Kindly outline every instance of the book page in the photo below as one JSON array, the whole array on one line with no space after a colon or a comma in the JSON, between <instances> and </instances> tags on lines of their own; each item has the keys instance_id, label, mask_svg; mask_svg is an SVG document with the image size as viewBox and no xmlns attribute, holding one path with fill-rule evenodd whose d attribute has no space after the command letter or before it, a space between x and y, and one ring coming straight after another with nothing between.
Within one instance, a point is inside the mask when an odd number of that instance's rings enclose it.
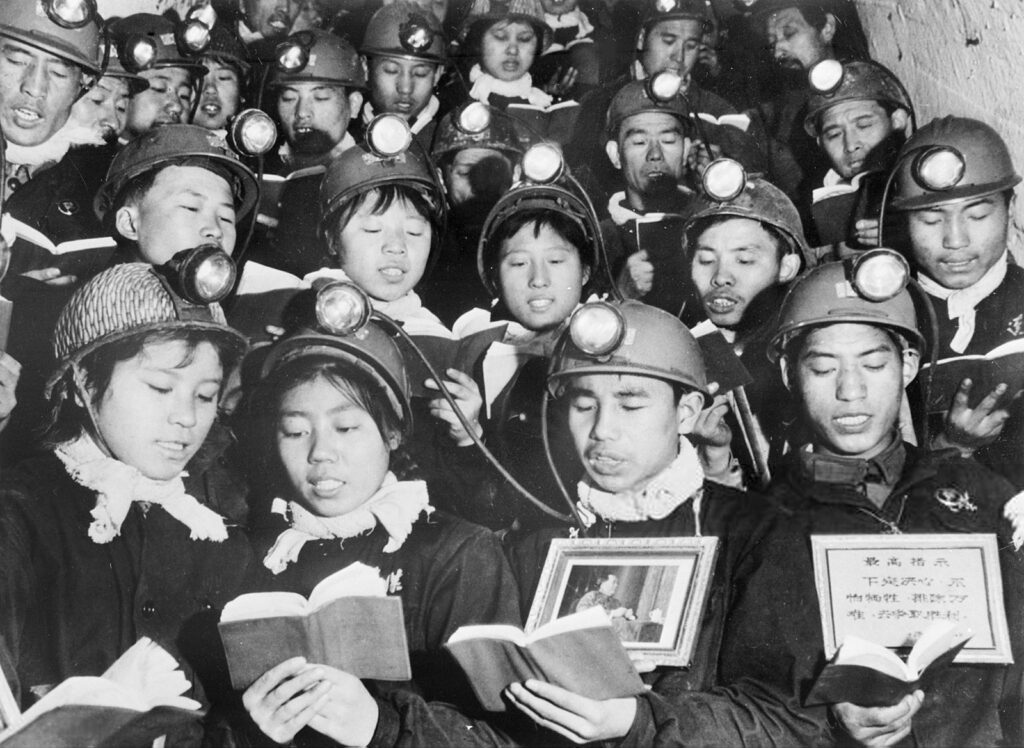
<instances>
[{"instance_id":1,"label":"book page","mask_svg":"<svg viewBox=\"0 0 1024 748\"><path fill-rule=\"evenodd\" d=\"M600 627L611 628L611 621L603 606L594 606L585 610L555 619L539 627L531 633L527 639L527 644L549 637L571 631Z\"/></svg>"},{"instance_id":2,"label":"book page","mask_svg":"<svg viewBox=\"0 0 1024 748\"><path fill-rule=\"evenodd\" d=\"M198 709L202 706L194 700L181 695L191 689L191 683L182 672L176 659L162 647L147 637L142 637L119 657L103 674L103 679L115 683L126 692L133 694L143 702L146 709L161 705L178 707L184 709Z\"/></svg>"},{"instance_id":3,"label":"book page","mask_svg":"<svg viewBox=\"0 0 1024 748\"><path fill-rule=\"evenodd\" d=\"M1007 342L1000 345L988 352L984 357L992 359L1015 354L1024 353L1024 336Z\"/></svg>"},{"instance_id":4,"label":"book page","mask_svg":"<svg viewBox=\"0 0 1024 748\"><path fill-rule=\"evenodd\" d=\"M355 562L321 580L311 592L309 598L309 609L316 610L333 601L343 597L384 597L387 593L387 585L378 568Z\"/></svg>"},{"instance_id":5,"label":"book page","mask_svg":"<svg viewBox=\"0 0 1024 748\"><path fill-rule=\"evenodd\" d=\"M897 655L887 648L853 635L849 635L844 640L835 657L835 665L857 665L870 668L904 681L911 681L917 679L917 674L911 671Z\"/></svg>"},{"instance_id":6,"label":"book page","mask_svg":"<svg viewBox=\"0 0 1024 748\"><path fill-rule=\"evenodd\" d=\"M907 666L916 678L934 661L943 654L962 642L970 638L974 634L967 626L950 621L937 621L924 631L913 647L907 659Z\"/></svg>"},{"instance_id":7,"label":"book page","mask_svg":"<svg viewBox=\"0 0 1024 748\"><path fill-rule=\"evenodd\" d=\"M452 634L447 643L451 644L474 639L487 639L509 641L521 646L525 646L526 636L523 631L512 625L502 625L496 624L490 625L483 624L462 626Z\"/></svg>"},{"instance_id":8,"label":"book page","mask_svg":"<svg viewBox=\"0 0 1024 748\"><path fill-rule=\"evenodd\" d=\"M306 616L311 608L306 599L298 593L286 592L246 593L230 601L225 605L220 618L221 622L288 616Z\"/></svg>"}]
</instances>

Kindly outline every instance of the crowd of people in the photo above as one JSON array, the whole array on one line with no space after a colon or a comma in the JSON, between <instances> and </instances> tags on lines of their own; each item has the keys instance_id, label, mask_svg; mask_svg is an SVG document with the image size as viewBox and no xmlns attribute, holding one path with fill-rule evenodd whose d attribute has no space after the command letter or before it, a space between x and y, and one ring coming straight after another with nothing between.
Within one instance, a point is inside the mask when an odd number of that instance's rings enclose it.
<instances>
[{"instance_id":1,"label":"crowd of people","mask_svg":"<svg viewBox=\"0 0 1024 748\"><path fill-rule=\"evenodd\" d=\"M202 718L165 736L164 745L542 746L594 742L623 746L830 745L987 746L1024 744L1024 512L1014 511L1024 478L1020 380L944 385L936 361L984 354L1024 336L1024 275L1006 245L1018 173L998 131L958 112L920 123L906 86L869 53L851 0L392 0L245 0L104 19L90 0L6 0L0 13L0 128L3 136L0 426L0 668L17 703L26 708L68 677L100 674L143 636L175 656L203 707ZM719 543L689 666L635 664L648 688L639 696L598 700L534 678L506 687L507 712L484 711L443 644L464 624L525 624L556 538L709 538ZM994 534L1013 663L954 663L897 702L808 704L807 691L827 661L811 535ZM285 658L244 690L232 689L217 624L223 605L244 592L283 590L307 595L323 579L357 561L378 570L402 603L412 680L365 681L325 663ZM633 621L637 617L608 569L578 603Z\"/></svg>"}]
</instances>

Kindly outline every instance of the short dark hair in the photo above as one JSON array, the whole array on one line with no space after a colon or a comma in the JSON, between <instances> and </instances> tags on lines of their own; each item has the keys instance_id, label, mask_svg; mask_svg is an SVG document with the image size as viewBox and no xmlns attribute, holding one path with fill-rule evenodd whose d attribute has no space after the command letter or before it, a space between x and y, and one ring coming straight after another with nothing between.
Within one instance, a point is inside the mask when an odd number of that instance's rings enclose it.
<instances>
[{"instance_id":1,"label":"short dark hair","mask_svg":"<svg viewBox=\"0 0 1024 748\"><path fill-rule=\"evenodd\" d=\"M336 243L341 233L352 218L364 204L368 204L372 215L383 215L395 202L405 202L412 206L414 210L429 222L432 228L432 254L439 241L439 228L436 224L435 215L435 206L432 199L424 192L412 186L401 184L388 184L358 193L336 210L328 220L324 228L325 237L330 253L336 256L340 254L336 249Z\"/></svg>"},{"instance_id":2,"label":"short dark hair","mask_svg":"<svg viewBox=\"0 0 1024 748\"><path fill-rule=\"evenodd\" d=\"M589 245L584 229L576 220L562 212L543 207L532 207L512 214L497 226L488 241L484 262L485 272L497 288L499 259L505 243L525 227L532 225L534 237L539 237L541 229L546 227L558 234L576 249L582 266L593 273L592 258L586 250Z\"/></svg>"},{"instance_id":3,"label":"short dark hair","mask_svg":"<svg viewBox=\"0 0 1024 748\"><path fill-rule=\"evenodd\" d=\"M686 232L687 240L687 249L688 255L692 256L696 249L697 241L704 232L712 227L726 222L730 220L747 217L730 214L720 214L707 217L695 222ZM756 220L760 226L774 241L777 250L776 257L779 262L787 255L793 253L799 254L799 248L795 246L792 240L785 235L776 227L751 216L750 220Z\"/></svg>"},{"instance_id":4,"label":"short dark hair","mask_svg":"<svg viewBox=\"0 0 1024 748\"><path fill-rule=\"evenodd\" d=\"M124 338L98 348L82 358L78 365L84 376L84 385L91 392L90 405L96 409L109 389L115 367L119 363L130 360L141 354L148 345L181 341L186 345L185 353L177 367L186 367L193 362L196 350L201 343L210 343L216 348L225 378L238 362L240 354L233 348L224 344L223 336L210 330L177 328L168 330L144 332ZM42 435L44 443L53 446L76 438L93 425L87 409L75 399L76 390L72 374L69 370L56 385L50 398L51 410Z\"/></svg>"}]
</instances>

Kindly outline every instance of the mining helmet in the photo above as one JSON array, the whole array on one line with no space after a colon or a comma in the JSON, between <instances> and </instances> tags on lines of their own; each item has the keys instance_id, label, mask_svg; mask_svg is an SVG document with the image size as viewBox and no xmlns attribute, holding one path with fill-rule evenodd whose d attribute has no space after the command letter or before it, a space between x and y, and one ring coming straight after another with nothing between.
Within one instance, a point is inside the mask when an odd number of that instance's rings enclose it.
<instances>
[{"instance_id":1,"label":"mining helmet","mask_svg":"<svg viewBox=\"0 0 1024 748\"><path fill-rule=\"evenodd\" d=\"M545 21L543 8L538 0L475 0L463 23L460 39L471 49L477 46L486 30L497 23L505 21L526 23L533 27L538 39L538 56L551 45L553 34L552 30Z\"/></svg>"},{"instance_id":2,"label":"mining helmet","mask_svg":"<svg viewBox=\"0 0 1024 748\"><path fill-rule=\"evenodd\" d=\"M909 266L901 254L889 249L868 250L854 258L822 264L799 276L791 285L782 303L778 327L771 340L768 352L769 359L776 362L796 333L813 328L841 323L858 323L891 329L908 338L918 350L924 351L925 341L918 327L914 303L907 286L910 275Z\"/></svg>"},{"instance_id":3,"label":"mining helmet","mask_svg":"<svg viewBox=\"0 0 1024 748\"><path fill-rule=\"evenodd\" d=\"M748 177L740 164L730 159L717 159L706 168L702 180L702 188L698 205L684 227L684 249L688 251L696 246L696 240L710 219L721 216L751 219L771 227L780 233L788 245L787 251L800 255L807 267L813 264L812 253L804 236L801 219L795 206L786 194L768 181L758 177Z\"/></svg>"},{"instance_id":4,"label":"mining helmet","mask_svg":"<svg viewBox=\"0 0 1024 748\"><path fill-rule=\"evenodd\" d=\"M228 25L222 23L214 26L210 31L210 42L206 49L202 52L202 56L233 67L237 72L242 82L249 75L252 65L245 46L236 31Z\"/></svg>"},{"instance_id":5,"label":"mining helmet","mask_svg":"<svg viewBox=\"0 0 1024 748\"><path fill-rule=\"evenodd\" d=\"M149 88L149 81L138 73L127 70L123 65L113 42L108 33L103 41L107 49L105 53L107 63L103 73L103 77L110 77L124 80L131 96Z\"/></svg>"},{"instance_id":6,"label":"mining helmet","mask_svg":"<svg viewBox=\"0 0 1024 748\"><path fill-rule=\"evenodd\" d=\"M1022 179L1016 172L1009 151L1004 141L992 127L980 121L963 117L947 116L932 120L911 136L903 146L898 156L897 189L891 205L894 210L906 211L926 208L967 199L980 198L1014 188Z\"/></svg>"},{"instance_id":7,"label":"mining helmet","mask_svg":"<svg viewBox=\"0 0 1024 748\"><path fill-rule=\"evenodd\" d=\"M294 316L292 327L286 335L261 352L260 379L267 379L282 367L302 358L317 357L335 358L352 364L365 373L383 389L396 414L408 431L412 420L410 383L404 360L392 332L371 317L372 309L367 295L352 282L317 280L312 290L299 292L290 303L288 312Z\"/></svg>"},{"instance_id":8,"label":"mining helmet","mask_svg":"<svg viewBox=\"0 0 1024 748\"><path fill-rule=\"evenodd\" d=\"M662 71L644 80L629 82L615 94L607 111L606 126L609 139L616 139L621 125L630 116L648 112L665 113L675 116L688 128L691 123L689 107L681 92L683 80L672 71Z\"/></svg>"},{"instance_id":9,"label":"mining helmet","mask_svg":"<svg viewBox=\"0 0 1024 748\"><path fill-rule=\"evenodd\" d=\"M566 377L593 374L630 374L656 378L683 385L708 396L705 366L699 345L687 327L676 317L660 309L633 300L621 302L589 302L578 307L561 337L552 361L548 379L549 388L554 394Z\"/></svg>"},{"instance_id":10,"label":"mining helmet","mask_svg":"<svg viewBox=\"0 0 1024 748\"><path fill-rule=\"evenodd\" d=\"M415 144L407 122L396 114L382 114L374 118L367 126L364 141L348 149L329 163L320 186L319 201L321 212L320 231L325 232L334 214L353 198L370 190L389 185L404 185L419 190L434 209L435 224L440 224L444 219L444 198L433 163L421 148Z\"/></svg>"},{"instance_id":11,"label":"mining helmet","mask_svg":"<svg viewBox=\"0 0 1024 748\"><path fill-rule=\"evenodd\" d=\"M137 13L110 23L110 31L115 41L120 59L125 69L137 71L145 69L168 68L174 67L186 69L194 77L202 76L208 72L195 54L184 48L179 39L179 26L163 16L149 13Z\"/></svg>"},{"instance_id":12,"label":"mining helmet","mask_svg":"<svg viewBox=\"0 0 1024 748\"><path fill-rule=\"evenodd\" d=\"M645 38L655 24L665 20L681 19L707 22L711 13L711 8L709 0L648 0L644 8L641 33L638 38L637 49L642 49Z\"/></svg>"},{"instance_id":13,"label":"mining helmet","mask_svg":"<svg viewBox=\"0 0 1024 748\"><path fill-rule=\"evenodd\" d=\"M379 9L371 18L366 29L360 50L362 54L371 57L377 56L392 57L443 65L445 57L445 41L443 33L435 17L408 0L399 0Z\"/></svg>"},{"instance_id":14,"label":"mining helmet","mask_svg":"<svg viewBox=\"0 0 1024 748\"><path fill-rule=\"evenodd\" d=\"M103 70L100 41L100 22L95 3L91 0L5 0L0 18L0 37L6 37L51 54L83 68L86 72L99 75Z\"/></svg>"},{"instance_id":15,"label":"mining helmet","mask_svg":"<svg viewBox=\"0 0 1024 748\"><path fill-rule=\"evenodd\" d=\"M58 365L47 385L47 392L86 356L107 345L139 334L179 330L194 330L207 331L227 349L237 354L243 353L247 344L244 336L227 325L223 312L218 304L203 305L188 302L157 269L147 263L126 263L117 265L95 276L73 294L59 316L53 334L53 349Z\"/></svg>"},{"instance_id":16,"label":"mining helmet","mask_svg":"<svg viewBox=\"0 0 1024 748\"><path fill-rule=\"evenodd\" d=\"M819 121L822 114L836 104L848 101L875 101L882 105L888 104L895 108L902 108L909 113L913 113L913 106L903 85L891 71L875 62L856 60L843 63L832 59L821 61L812 67L808 74L811 92L808 102L808 113L804 121L804 129L812 138L818 136Z\"/></svg>"},{"instance_id":17,"label":"mining helmet","mask_svg":"<svg viewBox=\"0 0 1024 748\"><path fill-rule=\"evenodd\" d=\"M105 180L98 190L94 203L94 211L101 221L114 209L122 191L132 180L150 171L169 165L194 165L204 167L217 167L228 174L240 217L255 207L259 191L258 183L254 174L227 145L223 137L203 127L189 124L172 124L156 128L129 142L117 153L108 170Z\"/></svg>"},{"instance_id":18,"label":"mining helmet","mask_svg":"<svg viewBox=\"0 0 1024 748\"><path fill-rule=\"evenodd\" d=\"M462 107L447 113L440 121L435 135L431 153L433 159L439 164L444 157L468 148L476 148L497 150L505 154L515 162L521 157L523 150L512 123L508 115L479 101L473 101Z\"/></svg>"},{"instance_id":19,"label":"mining helmet","mask_svg":"<svg viewBox=\"0 0 1024 748\"><path fill-rule=\"evenodd\" d=\"M366 71L364 63L353 45L346 39L329 32L316 29L295 32L278 45L275 52L275 71L270 86L280 87L290 83L317 82L362 89L366 84Z\"/></svg>"}]
</instances>

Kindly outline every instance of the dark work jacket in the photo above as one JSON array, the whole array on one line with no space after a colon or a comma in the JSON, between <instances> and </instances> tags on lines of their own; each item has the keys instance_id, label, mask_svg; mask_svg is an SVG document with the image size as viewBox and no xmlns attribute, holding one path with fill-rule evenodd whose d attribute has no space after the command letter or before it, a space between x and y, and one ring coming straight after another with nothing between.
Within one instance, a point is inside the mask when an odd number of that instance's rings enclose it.
<instances>
[{"instance_id":1,"label":"dark work jacket","mask_svg":"<svg viewBox=\"0 0 1024 748\"><path fill-rule=\"evenodd\" d=\"M640 698L634 724L619 746L742 746L819 745L829 735L824 708L802 710L798 700L799 688L813 673L804 639L818 623L804 617L813 600L787 583L788 569L774 558L782 549L767 544L764 539L776 522L764 499L706 481L700 508L701 534L719 537L718 554L692 662L688 668L663 667L643 676L653 689ZM507 545L519 582L525 615L534 596L551 538L569 536L568 527L507 538ZM594 538L622 538L693 537L697 530L691 499L663 519L640 522L600 522L589 530Z\"/></svg>"},{"instance_id":2,"label":"dark work jacket","mask_svg":"<svg viewBox=\"0 0 1024 748\"><path fill-rule=\"evenodd\" d=\"M999 533L1000 560L1008 621L1015 661L1021 664L1023 635L1021 601L1024 594L1024 555L1014 551L1006 533L1009 528L1001 515L1002 506L1014 491L1007 482L971 459L960 458L953 450L928 453L907 445L907 460L901 477L880 510L855 486L816 482L802 476L796 467L774 482L770 496L789 517L782 522L800 533L802 541L788 546L789 585L802 586L811 601L805 615L814 619L813 636L806 646L822 648L813 570L809 537L813 534L882 534L888 529L872 512L897 525L905 533ZM912 733L900 746L971 746L1020 745L1020 666L976 665L955 664L938 675L932 687L926 690L924 704L913 720ZM978 510L954 512L936 499L936 489L953 487L966 492ZM764 605L770 604L775 591L763 590ZM780 540L770 535L766 542L776 543Z\"/></svg>"},{"instance_id":3,"label":"dark work jacket","mask_svg":"<svg viewBox=\"0 0 1024 748\"><path fill-rule=\"evenodd\" d=\"M287 525L277 515L260 517L253 532L254 562L247 585L258 590L282 590L307 595L322 579L357 561L379 569L382 577L398 576L400 589L389 591L402 599L407 641L413 669L413 680L402 684L366 681L380 708L377 730L371 745L424 745L459 744L461 736L455 731L474 730L465 736L466 745L511 744L511 740L469 714L479 711L457 664L441 648L459 626L478 624L519 624L520 611L516 585L497 537L492 532L437 510L428 517L421 514L401 548L390 554L383 550L390 537L380 525L367 534L341 540L309 541L303 547L297 560L276 576L262 565L263 556ZM335 745L308 728L295 738L298 745ZM250 723L242 730L253 745L274 745ZM426 701L433 697L458 706L438 705Z\"/></svg>"},{"instance_id":4,"label":"dark work jacket","mask_svg":"<svg viewBox=\"0 0 1024 748\"><path fill-rule=\"evenodd\" d=\"M178 659L193 686L192 695L204 703L228 685L216 625L222 605L237 594L250 558L250 547L245 535L233 527L226 542L190 540L190 530L160 507L133 504L117 537L107 544L96 543L87 535L97 494L75 483L53 453L25 462L6 475L0 491L0 606L4 613L0 621L5 663L14 667L4 671L22 703L29 703L34 689L54 685L73 675L99 675L142 636L148 636Z\"/></svg>"},{"instance_id":5,"label":"dark work jacket","mask_svg":"<svg viewBox=\"0 0 1024 748\"><path fill-rule=\"evenodd\" d=\"M949 318L946 300L929 297L935 310L939 329L939 359L961 355L984 354L1003 344L1024 336L1024 268L1010 262L1003 282L976 306L975 333L963 354L956 353L949 346L958 328L957 320ZM1019 401L1011 406L1011 417L996 442L978 451L975 456L980 462L1006 478L1019 490L1024 489L1024 461L1021 457L1021 446L1024 442L1024 408ZM976 402L984 393L972 394L971 401ZM955 393L949 391L947 399L951 405Z\"/></svg>"}]
</instances>

